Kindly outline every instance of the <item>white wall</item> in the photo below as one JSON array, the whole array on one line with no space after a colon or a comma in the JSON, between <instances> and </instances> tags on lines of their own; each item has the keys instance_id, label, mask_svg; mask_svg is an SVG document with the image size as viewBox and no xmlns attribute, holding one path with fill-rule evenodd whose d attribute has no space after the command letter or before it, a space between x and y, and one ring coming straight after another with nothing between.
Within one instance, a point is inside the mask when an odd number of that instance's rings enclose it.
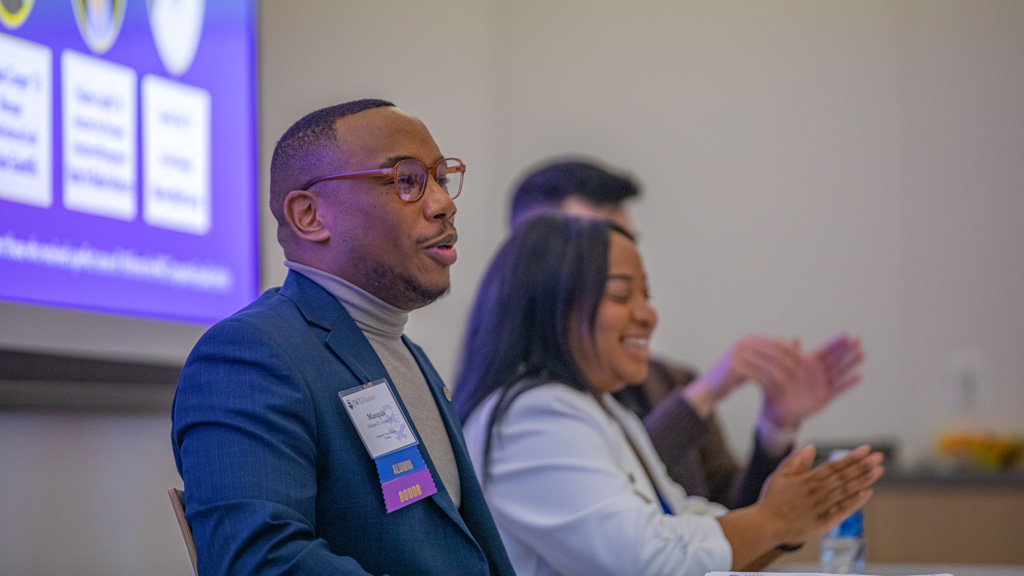
<instances>
[{"instance_id":1,"label":"white wall","mask_svg":"<svg viewBox=\"0 0 1024 576\"><path fill-rule=\"evenodd\" d=\"M1024 245L1024 34L1024 3L1017 1L659 1L447 0L430 4L371 0L339 2L265 0L261 6L261 114L264 176L274 141L296 118L317 107L366 96L386 97L425 120L445 153L460 156L470 167L459 209L460 253L450 297L413 315L410 331L449 377L477 278L502 238L509 188L523 168L554 153L589 153L632 171L647 189L636 216L662 322L654 344L660 352L704 368L746 330L799 336L810 346L840 329L862 335L868 352L864 384L806 426L803 439L898 437L912 461L927 455L934 432L953 421L1019 429L1024 398L1018 384L1024 375L1024 266L1019 254ZM188 569L163 490L179 481L170 454L167 417L0 414L0 555L9 574L186 574ZM968 411L948 404L946 364L956 351L981 353L990 365L986 402ZM745 451L758 396L748 389L728 401L721 411L736 450ZM268 213L264 209L265 286L277 284L285 276Z\"/></svg>"}]
</instances>

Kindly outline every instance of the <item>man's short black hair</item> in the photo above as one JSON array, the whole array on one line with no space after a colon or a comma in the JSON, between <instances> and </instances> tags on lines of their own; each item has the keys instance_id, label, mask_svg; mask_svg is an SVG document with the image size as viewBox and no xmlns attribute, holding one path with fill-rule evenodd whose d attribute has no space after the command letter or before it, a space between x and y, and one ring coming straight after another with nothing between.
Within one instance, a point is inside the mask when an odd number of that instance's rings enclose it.
<instances>
[{"instance_id":1,"label":"man's short black hair","mask_svg":"<svg viewBox=\"0 0 1024 576\"><path fill-rule=\"evenodd\" d=\"M270 208L281 227L286 225L283 216L283 205L286 195L314 178L327 175L338 169L341 152L337 148L336 124L339 119L366 110L383 107L393 107L394 103L381 99L363 99L326 107L307 114L291 126L277 142L272 157L270 171Z\"/></svg>"},{"instance_id":2,"label":"man's short black hair","mask_svg":"<svg viewBox=\"0 0 1024 576\"><path fill-rule=\"evenodd\" d=\"M531 172L524 178L516 189L512 199L510 218L513 227L525 219L536 214L560 209L567 197L577 196L601 206L620 204L640 194L639 186L628 176L610 171L595 161L583 159L567 159L548 164Z\"/></svg>"}]
</instances>

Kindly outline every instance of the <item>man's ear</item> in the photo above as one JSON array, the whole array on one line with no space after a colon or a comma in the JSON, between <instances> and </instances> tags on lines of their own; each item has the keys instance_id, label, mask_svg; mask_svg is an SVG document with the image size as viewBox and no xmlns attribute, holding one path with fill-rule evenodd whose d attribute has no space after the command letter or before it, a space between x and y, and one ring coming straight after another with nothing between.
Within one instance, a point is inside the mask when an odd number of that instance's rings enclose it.
<instances>
[{"instance_id":1,"label":"man's ear","mask_svg":"<svg viewBox=\"0 0 1024 576\"><path fill-rule=\"evenodd\" d=\"M303 190L292 190L284 200L284 215L295 235L305 240L313 242L324 242L330 238L330 234L321 219L318 211L319 199L309 191Z\"/></svg>"}]
</instances>

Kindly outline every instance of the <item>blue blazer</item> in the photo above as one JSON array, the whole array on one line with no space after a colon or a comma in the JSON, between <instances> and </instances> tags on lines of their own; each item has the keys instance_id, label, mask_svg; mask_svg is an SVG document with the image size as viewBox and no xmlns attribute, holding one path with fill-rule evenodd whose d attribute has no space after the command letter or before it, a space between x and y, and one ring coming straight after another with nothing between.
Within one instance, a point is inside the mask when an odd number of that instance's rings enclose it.
<instances>
[{"instance_id":1,"label":"blue blazer","mask_svg":"<svg viewBox=\"0 0 1024 576\"><path fill-rule=\"evenodd\" d=\"M452 444L461 483L461 509L457 511L428 454L423 451L438 493L386 515L378 472L343 406L337 392L388 376L384 366L356 324L333 296L303 275L291 271L282 287L269 290L249 306L212 327L198 342L184 366L174 399L172 436L175 460L187 494L187 518L193 530L200 573L213 575L318 574L465 575L514 575L471 464L457 416L443 392L443 382L419 347L405 339L428 383Z\"/></svg>"}]
</instances>

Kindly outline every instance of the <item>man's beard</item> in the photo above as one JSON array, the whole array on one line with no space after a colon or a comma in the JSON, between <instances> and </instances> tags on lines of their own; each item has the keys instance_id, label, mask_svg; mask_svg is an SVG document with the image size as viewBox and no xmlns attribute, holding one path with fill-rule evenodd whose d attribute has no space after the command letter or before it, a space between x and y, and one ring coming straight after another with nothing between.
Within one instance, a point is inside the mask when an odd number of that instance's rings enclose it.
<instances>
[{"instance_id":1,"label":"man's beard","mask_svg":"<svg viewBox=\"0 0 1024 576\"><path fill-rule=\"evenodd\" d=\"M428 286L412 275L405 272L399 272L384 265L378 264L371 269L371 283L374 289L373 295L390 304L404 310L415 310L426 306L450 292L450 281L441 286Z\"/></svg>"},{"instance_id":2,"label":"man's beard","mask_svg":"<svg viewBox=\"0 0 1024 576\"><path fill-rule=\"evenodd\" d=\"M450 291L450 282L446 283L443 287L430 287L425 285L409 275L401 274L396 278L404 285L404 293L409 296L410 301L416 304L415 308L422 308L432 303L443 296L447 295Z\"/></svg>"}]
</instances>

